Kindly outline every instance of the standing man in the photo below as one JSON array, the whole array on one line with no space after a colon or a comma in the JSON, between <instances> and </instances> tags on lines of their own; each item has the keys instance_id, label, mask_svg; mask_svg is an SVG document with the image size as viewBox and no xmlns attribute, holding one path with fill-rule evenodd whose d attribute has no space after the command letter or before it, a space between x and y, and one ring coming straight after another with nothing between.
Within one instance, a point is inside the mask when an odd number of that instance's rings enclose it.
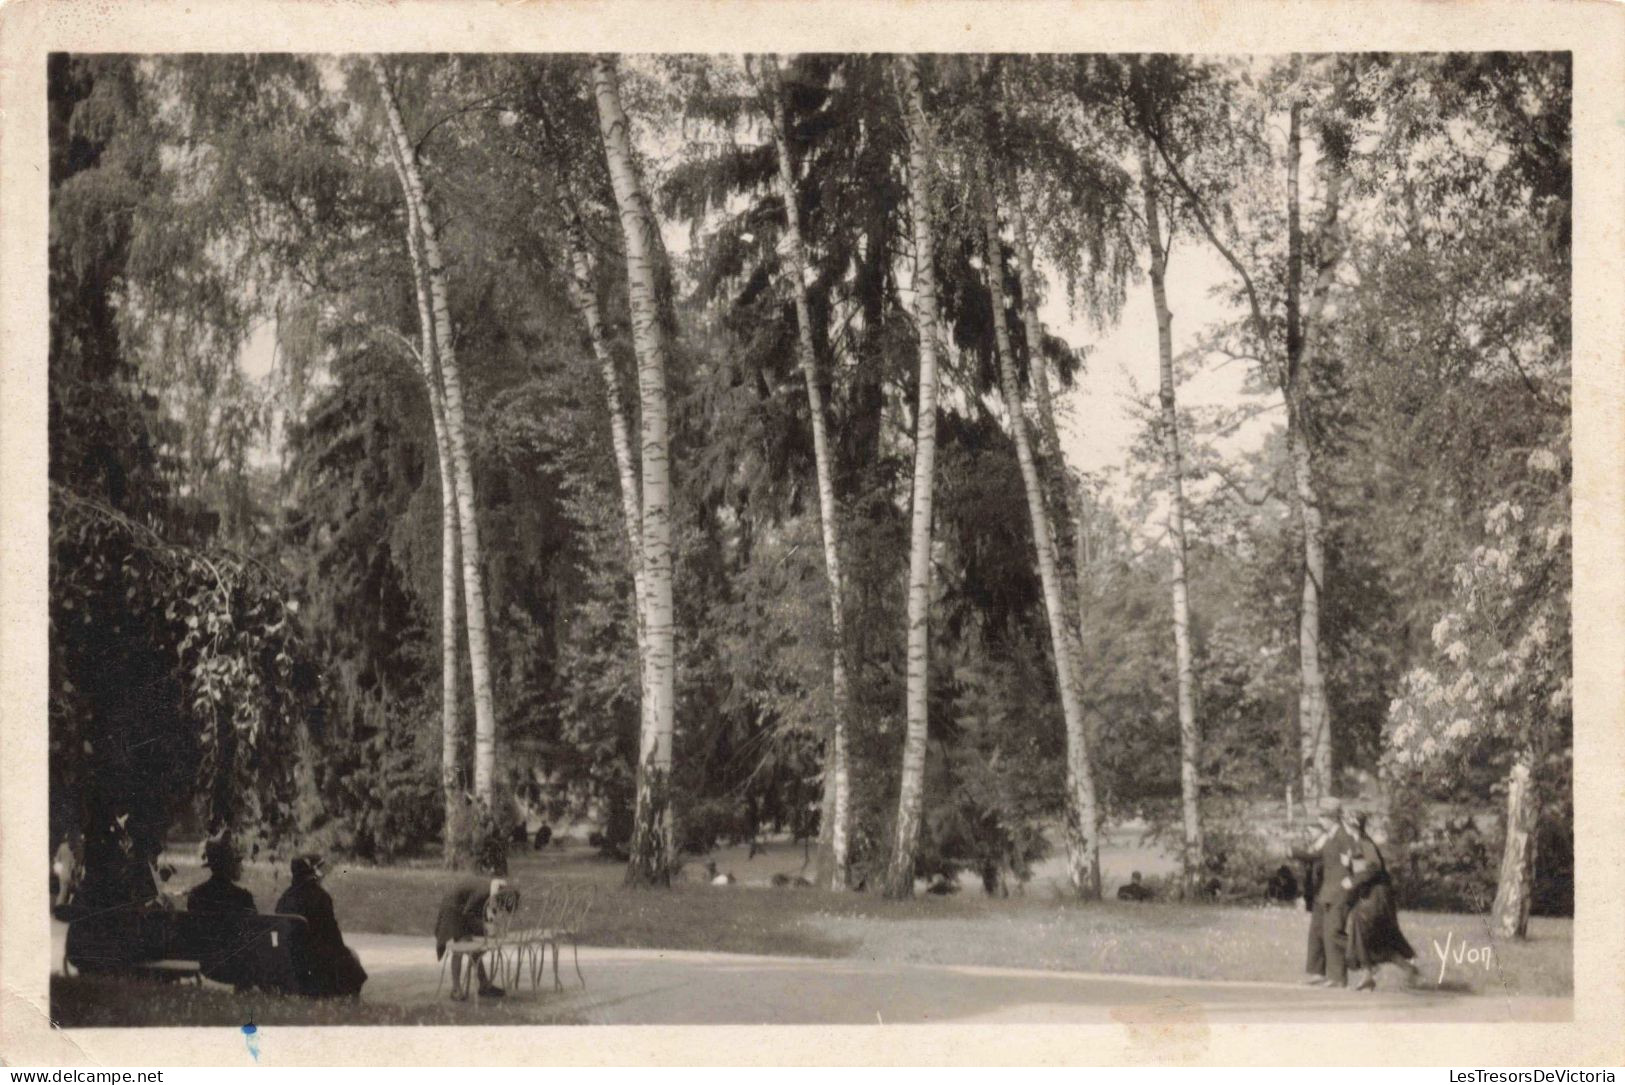
<instances>
[{"instance_id":1,"label":"standing man","mask_svg":"<svg viewBox=\"0 0 1625 1085\"><path fill-rule=\"evenodd\" d=\"M1347 986L1347 925L1352 883L1349 877L1353 857L1359 853L1358 832L1352 826L1352 813L1345 811L1335 798L1322 800L1321 815L1332 827L1324 839L1320 852L1319 865L1322 872L1315 905L1315 918L1320 924L1324 950L1326 986L1342 988Z\"/></svg>"},{"instance_id":2,"label":"standing man","mask_svg":"<svg viewBox=\"0 0 1625 1085\"><path fill-rule=\"evenodd\" d=\"M1328 845L1339 832L1341 808L1337 800L1329 797L1322 800L1317 809L1318 829L1312 842L1292 848L1291 855L1304 864L1303 894L1305 906L1311 917L1308 931L1306 965L1307 983L1312 986L1326 986L1331 982L1327 977L1327 941L1325 927L1326 912L1321 905L1321 891L1327 881L1328 872L1333 873L1333 883L1339 870L1337 854L1332 855L1332 866L1327 869L1324 859ZM1346 964L1343 975L1346 983Z\"/></svg>"}]
</instances>

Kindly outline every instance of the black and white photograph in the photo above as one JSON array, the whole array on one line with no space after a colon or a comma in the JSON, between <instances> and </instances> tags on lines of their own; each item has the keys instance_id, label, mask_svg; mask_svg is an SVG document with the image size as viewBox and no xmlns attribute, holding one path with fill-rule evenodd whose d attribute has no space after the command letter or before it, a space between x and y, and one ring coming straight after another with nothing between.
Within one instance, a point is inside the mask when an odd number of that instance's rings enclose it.
<instances>
[{"instance_id":1,"label":"black and white photograph","mask_svg":"<svg viewBox=\"0 0 1625 1085\"><path fill-rule=\"evenodd\" d=\"M879 33L863 49L551 50L435 44L364 51L120 46L43 51L39 335L34 697L6 699L8 741L29 730L39 773L6 806L33 827L6 845L7 928L26 927L52 1033L201 1028L245 1065L300 1059L275 1030L318 1026L554 1026L586 1039L610 1026L831 1026L884 1042L900 1026L1090 1026L1113 1030L1129 1061L1202 1060L1211 1028L1289 1026L1576 1029L1597 909L1577 907L1577 884L1616 878L1620 755L1617 691L1578 711L1576 607L1605 590L1604 636L1618 636L1618 591L1576 581L1576 535L1617 524L1577 465L1577 398L1601 395L1618 429L1618 368L1601 392L1576 378L1578 305L1618 309L1618 291L1578 292L1576 52L1553 48L1157 48L899 48ZM1603 810L1578 798L1584 774L1611 774ZM1617 1035L1569 1057L1619 1062ZM1340 1062L1394 1057L1350 1043Z\"/></svg>"}]
</instances>

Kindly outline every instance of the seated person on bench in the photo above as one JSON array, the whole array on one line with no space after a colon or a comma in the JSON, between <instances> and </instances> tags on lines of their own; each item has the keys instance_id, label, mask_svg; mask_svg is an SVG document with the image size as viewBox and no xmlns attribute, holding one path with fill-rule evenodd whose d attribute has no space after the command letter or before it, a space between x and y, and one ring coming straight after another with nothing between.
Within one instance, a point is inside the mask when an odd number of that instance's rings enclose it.
<instances>
[{"instance_id":1,"label":"seated person on bench","mask_svg":"<svg viewBox=\"0 0 1625 1085\"><path fill-rule=\"evenodd\" d=\"M203 865L210 870L210 877L187 894L186 903L187 911L195 913L222 914L257 913L257 907L252 894L237 883L242 874L242 857L229 837L223 835L208 840L205 845Z\"/></svg>"},{"instance_id":2,"label":"seated person on bench","mask_svg":"<svg viewBox=\"0 0 1625 1085\"><path fill-rule=\"evenodd\" d=\"M357 955L345 944L335 916L332 899L321 883L326 873L324 861L320 855L308 854L293 859L291 867L293 884L279 899L276 910L278 914L299 916L306 920L305 936L295 943L294 958L301 993L313 997L358 997L368 976Z\"/></svg>"},{"instance_id":3,"label":"seated person on bench","mask_svg":"<svg viewBox=\"0 0 1625 1085\"><path fill-rule=\"evenodd\" d=\"M488 883L466 883L453 890L442 899L436 923L436 959L441 960L450 944L463 940L483 937L500 916L517 911L518 891L501 878L495 878ZM491 982L481 953L474 953L472 970L477 976L480 997L501 997L505 991ZM451 962L452 982L451 999L460 1001L468 997L463 978L462 954L454 950Z\"/></svg>"},{"instance_id":4,"label":"seated person on bench","mask_svg":"<svg viewBox=\"0 0 1625 1085\"><path fill-rule=\"evenodd\" d=\"M186 910L189 914L216 917L197 932L200 962L205 976L229 984L244 991L254 985L253 968L242 947L243 932L228 917L257 914L257 907L251 893L236 883L242 874L243 858L228 835L222 834L205 841L203 862L210 872L209 878L186 894Z\"/></svg>"}]
</instances>

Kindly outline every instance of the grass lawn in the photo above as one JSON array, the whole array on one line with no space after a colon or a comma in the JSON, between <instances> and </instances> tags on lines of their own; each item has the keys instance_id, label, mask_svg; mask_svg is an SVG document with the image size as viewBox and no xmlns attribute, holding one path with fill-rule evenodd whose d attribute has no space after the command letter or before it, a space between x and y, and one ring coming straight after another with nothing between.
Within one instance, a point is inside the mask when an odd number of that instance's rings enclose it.
<instances>
[{"instance_id":1,"label":"grass lawn","mask_svg":"<svg viewBox=\"0 0 1625 1085\"><path fill-rule=\"evenodd\" d=\"M771 873L797 870L803 853L780 845L753 860L731 852L719 857L720 868L737 872L742 884L723 888L704 884L700 863L690 862L687 877L668 892L623 888L621 864L601 861L582 848L553 848L516 857L510 878L524 890L566 881L598 884L601 893L583 934L589 944L600 945L1175 976L1200 979L1294 981L1302 978L1308 915L1300 908L1068 901L1050 886L1034 884L1024 896L998 901L970 888L954 896L890 902L871 895L765 887ZM1451 945L1442 983L1457 990L1489 994L1568 995L1572 993L1572 920L1535 918L1526 942L1494 944L1487 968L1481 950L1491 944L1482 916L1406 912L1401 919L1429 985L1441 979L1437 946ZM351 867L334 862L326 882L345 930L430 936L440 897L459 877L430 866ZM286 871L255 863L243 879L265 911L287 885ZM181 869L173 884L187 887L203 875L194 867ZM1463 945L1479 960L1453 959Z\"/></svg>"},{"instance_id":2,"label":"grass lawn","mask_svg":"<svg viewBox=\"0 0 1625 1085\"><path fill-rule=\"evenodd\" d=\"M364 1001L358 1004L253 993L238 994L224 988L128 979L51 976L51 1005L54 1024L60 1027L226 1026L259 1025L332 1025L583 1024L579 1014L563 1004L553 1008L551 1018L546 1003L512 1007L497 1000L486 1000L478 1007L444 1000L431 1005L404 1007Z\"/></svg>"}]
</instances>

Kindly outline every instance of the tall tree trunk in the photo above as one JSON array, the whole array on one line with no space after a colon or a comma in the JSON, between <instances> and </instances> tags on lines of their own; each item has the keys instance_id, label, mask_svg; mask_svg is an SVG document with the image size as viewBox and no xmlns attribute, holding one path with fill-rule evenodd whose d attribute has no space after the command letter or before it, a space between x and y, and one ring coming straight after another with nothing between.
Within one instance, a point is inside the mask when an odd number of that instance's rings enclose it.
<instances>
[{"instance_id":1,"label":"tall tree trunk","mask_svg":"<svg viewBox=\"0 0 1625 1085\"><path fill-rule=\"evenodd\" d=\"M408 202L408 239L421 332L420 363L431 409L440 484L442 528L442 602L441 625L442 647L442 757L441 776L444 814L443 859L448 867L463 866L471 854L464 796L466 787L460 707L458 610L460 605L460 555L456 484L446 417L444 393L438 365L430 290L420 236L420 228L412 202ZM392 156L400 169L399 152L391 142Z\"/></svg>"},{"instance_id":2,"label":"tall tree trunk","mask_svg":"<svg viewBox=\"0 0 1625 1085\"><path fill-rule=\"evenodd\" d=\"M669 885L675 856L670 808L670 778L674 729L674 642L666 354L657 283L658 238L635 162L627 117L621 105L615 59L599 56L593 61L593 88L610 176L620 214L627 256L628 287L634 348L638 359L641 432L642 530L647 648L646 685L648 705L640 741L636 806L627 883Z\"/></svg>"},{"instance_id":3,"label":"tall tree trunk","mask_svg":"<svg viewBox=\"0 0 1625 1085\"><path fill-rule=\"evenodd\" d=\"M928 723L932 516L937 402L937 359L938 309L928 176L930 166L929 131L917 58L907 54L897 57L903 92L908 148L908 191L914 235L914 288L919 347L919 384L916 422L907 618L905 736L893 846L885 881L885 894L894 898L912 897L916 852L924 802L924 781Z\"/></svg>"},{"instance_id":4,"label":"tall tree trunk","mask_svg":"<svg viewBox=\"0 0 1625 1085\"><path fill-rule=\"evenodd\" d=\"M822 822L828 825L828 833L822 834L817 874L818 883L822 888L845 887L848 864L849 817L848 732L851 708L847 661L847 645L843 613L844 587L840 561L839 528L831 458L806 279L808 263L801 227L798 191L790 150L783 90L776 62L768 58L769 92L772 96L771 125L777 156L779 193L786 210L789 268L797 316L799 359L807 394L814 449L823 545L828 586L832 651L831 666L834 707L826 753L826 785Z\"/></svg>"},{"instance_id":5,"label":"tall tree trunk","mask_svg":"<svg viewBox=\"0 0 1625 1085\"><path fill-rule=\"evenodd\" d=\"M1093 770L1077 684L1078 675L1056 561L1054 539L1032 448L1008 329L1003 282L1003 259L991 170L987 170L982 202L984 256L991 303L1002 391L1027 500L1056 669L1066 744L1066 835L1069 879L1075 893L1086 898L1099 897L1099 823Z\"/></svg>"},{"instance_id":6,"label":"tall tree trunk","mask_svg":"<svg viewBox=\"0 0 1625 1085\"><path fill-rule=\"evenodd\" d=\"M640 721L645 721L650 704L648 681L648 625L646 613L647 588L643 557L641 501L638 468L634 459L621 379L606 337L585 237L574 207L565 208L569 219L568 288L573 303L588 331L590 344L603 381L622 501L623 519L634 590L634 613L640 697L639 701ZM648 724L640 723L640 732Z\"/></svg>"},{"instance_id":7,"label":"tall tree trunk","mask_svg":"<svg viewBox=\"0 0 1625 1085\"><path fill-rule=\"evenodd\" d=\"M1300 215L1301 101L1295 97L1290 105L1287 156L1288 251L1285 314L1287 324L1285 351L1277 355L1271 348L1271 324L1248 266L1220 236L1206 205L1184 175L1148 117L1138 121L1143 135L1150 138L1208 240L1240 277L1249 306L1249 324L1262 356L1279 358L1275 374L1287 411L1286 442L1293 475L1292 504L1302 532L1305 559L1299 625L1300 668L1298 737L1303 797L1306 807L1331 792L1333 780L1332 723L1321 659L1320 602L1325 583L1324 528L1315 477L1315 435L1310 421L1308 376L1313 368L1311 329L1316 326L1325 306L1341 252L1339 217L1345 164L1338 156L1322 153L1326 168L1326 198L1320 230L1318 268L1304 299L1304 246ZM1294 62L1294 79L1302 73L1300 60Z\"/></svg>"},{"instance_id":8,"label":"tall tree trunk","mask_svg":"<svg viewBox=\"0 0 1625 1085\"><path fill-rule=\"evenodd\" d=\"M1303 794L1307 805L1332 792L1333 777L1330 712L1322 664L1320 607L1325 575L1324 527L1314 476L1312 437L1308 427L1306 333L1302 296L1303 242L1299 204L1301 105L1295 100L1290 107L1287 160L1288 182L1288 253L1286 295L1286 357L1282 385L1287 414L1287 448L1293 476L1293 501L1303 541L1304 564L1299 621L1299 733ZM1316 304L1324 303L1324 282L1316 289ZM1329 198L1336 201L1335 176Z\"/></svg>"},{"instance_id":9,"label":"tall tree trunk","mask_svg":"<svg viewBox=\"0 0 1625 1085\"><path fill-rule=\"evenodd\" d=\"M1076 667L1075 681L1081 696L1086 686L1082 640L1086 626L1089 578L1088 513L1080 480L1072 476L1062 452L1046 364L1042 354L1042 325L1038 311L1038 277L1017 188L1012 177L1008 187L1011 197L1007 204L1019 264L1022 289L1022 317L1027 339L1029 372L1037 406L1043 456L1054 465L1074 542L1070 576L1062 575L1072 607L1068 633L1074 637L1071 656ZM1093 740L1093 728L1087 728Z\"/></svg>"},{"instance_id":10,"label":"tall tree trunk","mask_svg":"<svg viewBox=\"0 0 1625 1085\"><path fill-rule=\"evenodd\" d=\"M481 549L461 387L445 280L444 263L412 142L408 136L382 60L373 55L368 59L379 88L396 148L397 167L410 215L417 223L432 301L436 351L443 388L448 444L453 466L459 526L463 590L475 715L473 779L474 796L488 811L495 808L494 781L496 733Z\"/></svg>"},{"instance_id":11,"label":"tall tree trunk","mask_svg":"<svg viewBox=\"0 0 1625 1085\"><path fill-rule=\"evenodd\" d=\"M1536 759L1533 751L1525 745L1518 750L1508 777L1505 840L1490 921L1491 931L1495 936L1505 938L1522 938L1526 936L1532 898L1536 858L1536 831L1540 807L1534 772Z\"/></svg>"},{"instance_id":12,"label":"tall tree trunk","mask_svg":"<svg viewBox=\"0 0 1625 1085\"><path fill-rule=\"evenodd\" d=\"M1176 404L1171 323L1172 317L1166 294L1166 258L1149 141L1142 138L1140 149L1141 182L1149 250L1149 270L1158 332L1160 393L1165 467L1168 483L1167 526L1173 559L1173 628L1176 658L1176 684L1180 742L1183 833L1182 866L1187 893L1198 891L1203 865L1203 846L1200 805L1200 738L1194 704L1194 673L1191 648L1181 451Z\"/></svg>"}]
</instances>

